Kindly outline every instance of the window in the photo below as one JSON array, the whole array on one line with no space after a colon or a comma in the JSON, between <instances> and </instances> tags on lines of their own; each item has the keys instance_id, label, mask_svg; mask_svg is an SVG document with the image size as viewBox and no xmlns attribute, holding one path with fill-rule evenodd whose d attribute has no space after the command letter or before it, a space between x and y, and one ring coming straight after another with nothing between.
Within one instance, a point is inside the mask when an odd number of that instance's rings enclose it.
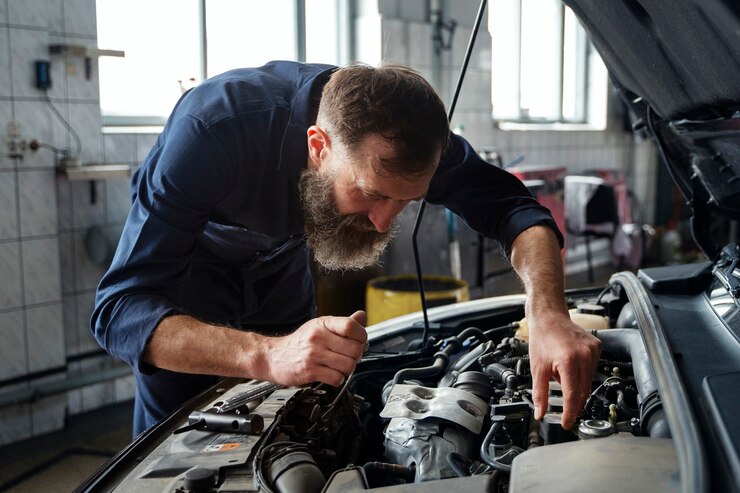
<instances>
[{"instance_id":1,"label":"window","mask_svg":"<svg viewBox=\"0 0 740 493\"><path fill-rule=\"evenodd\" d=\"M234 68L261 65L271 60L296 60L337 64L347 63L349 56L349 38L346 2L338 0L156 0L97 0L98 43L102 47L125 50L125 58L103 58L99 59L101 109L105 125L162 125L183 92L205 79Z\"/></svg>"},{"instance_id":2,"label":"window","mask_svg":"<svg viewBox=\"0 0 740 493\"><path fill-rule=\"evenodd\" d=\"M590 124L595 127L604 128L606 120L606 102L607 98L606 69L588 40L585 32L573 13L558 0L493 0L489 5L489 28L492 39L492 102L494 119L501 122L554 124L560 123Z\"/></svg>"}]
</instances>

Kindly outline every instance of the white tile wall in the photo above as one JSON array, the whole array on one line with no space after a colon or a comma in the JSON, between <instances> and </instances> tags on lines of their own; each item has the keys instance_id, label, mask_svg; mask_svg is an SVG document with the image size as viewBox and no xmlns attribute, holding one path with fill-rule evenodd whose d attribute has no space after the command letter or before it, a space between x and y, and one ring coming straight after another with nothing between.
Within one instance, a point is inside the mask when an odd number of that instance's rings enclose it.
<instances>
[{"instance_id":1,"label":"white tile wall","mask_svg":"<svg viewBox=\"0 0 740 493\"><path fill-rule=\"evenodd\" d=\"M18 171L20 222L21 236L26 237L57 234L58 228L55 173L53 169Z\"/></svg>"},{"instance_id":2,"label":"white tile wall","mask_svg":"<svg viewBox=\"0 0 740 493\"><path fill-rule=\"evenodd\" d=\"M91 226L102 224L105 222L105 209L106 201L104 181L96 181L92 183L88 181L73 181L68 184L72 198L72 224L75 229L85 229ZM92 201L91 190L91 186L95 186L95 202Z\"/></svg>"},{"instance_id":3,"label":"white tile wall","mask_svg":"<svg viewBox=\"0 0 740 493\"><path fill-rule=\"evenodd\" d=\"M143 162L150 151L155 144L158 138L158 134L150 133L152 134L136 134L136 161L139 165Z\"/></svg>"},{"instance_id":4,"label":"white tile wall","mask_svg":"<svg viewBox=\"0 0 740 493\"><path fill-rule=\"evenodd\" d=\"M79 351L84 352L99 349L99 345L93 336L90 327L90 317L92 313L94 305L94 292L89 292L77 295L77 323L79 338Z\"/></svg>"},{"instance_id":5,"label":"white tile wall","mask_svg":"<svg viewBox=\"0 0 740 493\"><path fill-rule=\"evenodd\" d=\"M32 430L33 436L37 436L52 432L63 428L67 411L67 398L65 394L57 394L43 398L32 404ZM61 375L57 378L63 378L65 375Z\"/></svg>"},{"instance_id":6,"label":"white tile wall","mask_svg":"<svg viewBox=\"0 0 740 493\"><path fill-rule=\"evenodd\" d=\"M61 291L58 238L54 237L48 239L26 240L22 242L23 254L23 274L25 298L25 302L30 305L61 300Z\"/></svg>"},{"instance_id":7,"label":"white tile wall","mask_svg":"<svg viewBox=\"0 0 740 493\"><path fill-rule=\"evenodd\" d=\"M63 295L70 295L77 291L76 285L75 264L75 252L74 239L75 233L71 232L61 232L59 236L60 259L61 285Z\"/></svg>"},{"instance_id":8,"label":"white tile wall","mask_svg":"<svg viewBox=\"0 0 740 493\"><path fill-rule=\"evenodd\" d=\"M0 338L2 338L2 344L0 344L0 381L25 374L28 370L28 365L26 349L26 341L23 320L23 313L20 309L15 311L0 312Z\"/></svg>"},{"instance_id":9,"label":"white tile wall","mask_svg":"<svg viewBox=\"0 0 740 493\"><path fill-rule=\"evenodd\" d=\"M11 406L0 409L0 423L4 424L0 428L0 446L22 440L30 437L32 432L31 423L31 413L29 404Z\"/></svg>"},{"instance_id":10,"label":"white tile wall","mask_svg":"<svg viewBox=\"0 0 740 493\"><path fill-rule=\"evenodd\" d=\"M107 223L124 223L127 217L131 205L129 180L119 179L106 181L106 187L107 210L108 212Z\"/></svg>"},{"instance_id":11,"label":"white tile wall","mask_svg":"<svg viewBox=\"0 0 740 493\"><path fill-rule=\"evenodd\" d=\"M62 303L56 303L51 305L33 307L26 310L26 323L28 338L28 358L30 372L63 366L66 362L65 342L62 311Z\"/></svg>"},{"instance_id":12,"label":"white tile wall","mask_svg":"<svg viewBox=\"0 0 740 493\"><path fill-rule=\"evenodd\" d=\"M408 36L408 63L412 65L415 69L431 68L432 64L433 50L433 45L431 40L432 32L431 26L427 23L413 22L407 22Z\"/></svg>"},{"instance_id":13,"label":"white tile wall","mask_svg":"<svg viewBox=\"0 0 740 493\"><path fill-rule=\"evenodd\" d=\"M7 125L13 120L12 113L12 101L0 99L0 132L7 136ZM15 159L9 157L7 152L0 152L0 170L11 169L15 167ZM0 71L0 77L1 79L3 74ZM0 46L0 53L2 52L2 48Z\"/></svg>"},{"instance_id":14,"label":"white tile wall","mask_svg":"<svg viewBox=\"0 0 740 493\"><path fill-rule=\"evenodd\" d=\"M408 45L406 24L404 21L396 19L383 19L383 59L389 62L401 64L408 64Z\"/></svg>"},{"instance_id":15,"label":"white tile wall","mask_svg":"<svg viewBox=\"0 0 740 493\"><path fill-rule=\"evenodd\" d=\"M69 181L64 177L57 177L57 194L58 208L59 230L62 231L69 231L73 229L73 183Z\"/></svg>"},{"instance_id":16,"label":"white tile wall","mask_svg":"<svg viewBox=\"0 0 740 493\"><path fill-rule=\"evenodd\" d=\"M107 163L132 163L137 160L136 153L136 135L132 134L103 134L104 152L104 161ZM122 180L115 180L118 182Z\"/></svg>"},{"instance_id":17,"label":"white tile wall","mask_svg":"<svg viewBox=\"0 0 740 493\"><path fill-rule=\"evenodd\" d=\"M19 237L17 206L18 200L16 184L16 172L12 171L0 172L0 211L3 211L0 215L0 240L2 240Z\"/></svg>"},{"instance_id":18,"label":"white tile wall","mask_svg":"<svg viewBox=\"0 0 740 493\"><path fill-rule=\"evenodd\" d=\"M77 291L85 291L94 290L107 269L106 265L99 265L91 261L86 251L85 242L86 231L79 231L74 234L74 249L75 255L74 259L76 288Z\"/></svg>"},{"instance_id":19,"label":"white tile wall","mask_svg":"<svg viewBox=\"0 0 740 493\"><path fill-rule=\"evenodd\" d=\"M7 6L5 2L0 2L0 24L8 23L7 22Z\"/></svg>"},{"instance_id":20,"label":"white tile wall","mask_svg":"<svg viewBox=\"0 0 740 493\"><path fill-rule=\"evenodd\" d=\"M14 101L15 119L22 138L32 140L58 147L65 145L65 141L60 142L54 138L54 131L55 119L46 103L41 100L37 101ZM24 158L18 162L19 168L52 168L55 163L55 157L53 152L46 148L42 148L38 150L25 153Z\"/></svg>"},{"instance_id":21,"label":"white tile wall","mask_svg":"<svg viewBox=\"0 0 740 493\"><path fill-rule=\"evenodd\" d=\"M77 312L77 295L67 295L69 296L64 296L62 304L66 354L67 356L79 354L80 336Z\"/></svg>"},{"instance_id":22,"label":"white tile wall","mask_svg":"<svg viewBox=\"0 0 740 493\"><path fill-rule=\"evenodd\" d=\"M50 6L46 0L9 0L9 24L19 26L25 26L43 28L49 28L51 23L51 18L60 18L61 8L58 12Z\"/></svg>"},{"instance_id":23,"label":"white tile wall","mask_svg":"<svg viewBox=\"0 0 740 493\"><path fill-rule=\"evenodd\" d=\"M90 163L98 163L102 162L102 151L101 147L102 138L100 130L101 128L101 120L99 103L69 103L69 124L74 128L80 139L82 147L81 158L83 164Z\"/></svg>"},{"instance_id":24,"label":"white tile wall","mask_svg":"<svg viewBox=\"0 0 740 493\"><path fill-rule=\"evenodd\" d=\"M20 252L19 244L15 242L0 243L0 279L3 279L0 283L0 309L4 309L22 306L22 282Z\"/></svg>"},{"instance_id":25,"label":"white tile wall","mask_svg":"<svg viewBox=\"0 0 740 493\"><path fill-rule=\"evenodd\" d=\"M91 36L96 36L96 17L95 0L64 0L64 11L65 31L70 34L79 34Z\"/></svg>"},{"instance_id":26,"label":"white tile wall","mask_svg":"<svg viewBox=\"0 0 740 493\"><path fill-rule=\"evenodd\" d=\"M0 70L0 97L10 97L12 90L9 67L10 53L10 47L8 42L9 36L8 28L4 26L0 26L0 67L4 67L6 69Z\"/></svg>"}]
</instances>

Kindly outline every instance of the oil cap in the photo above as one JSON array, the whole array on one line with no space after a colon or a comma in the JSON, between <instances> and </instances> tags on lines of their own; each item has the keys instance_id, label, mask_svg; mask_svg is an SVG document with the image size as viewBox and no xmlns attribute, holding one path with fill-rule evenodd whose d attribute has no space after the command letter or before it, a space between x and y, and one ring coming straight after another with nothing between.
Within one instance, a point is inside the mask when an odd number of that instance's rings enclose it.
<instances>
[{"instance_id":1,"label":"oil cap","mask_svg":"<svg viewBox=\"0 0 740 493\"><path fill-rule=\"evenodd\" d=\"M612 435L615 431L614 426L609 421L597 419L590 419L582 421L578 428L578 435L580 439L584 440L588 439L606 437Z\"/></svg>"}]
</instances>

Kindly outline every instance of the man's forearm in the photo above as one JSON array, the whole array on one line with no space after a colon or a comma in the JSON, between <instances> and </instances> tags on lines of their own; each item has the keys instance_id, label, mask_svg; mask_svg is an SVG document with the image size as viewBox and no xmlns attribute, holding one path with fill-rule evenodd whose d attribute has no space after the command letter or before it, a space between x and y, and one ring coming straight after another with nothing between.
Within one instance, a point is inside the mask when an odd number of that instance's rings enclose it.
<instances>
[{"instance_id":1,"label":"man's forearm","mask_svg":"<svg viewBox=\"0 0 740 493\"><path fill-rule=\"evenodd\" d=\"M527 294L526 311L528 316L547 312L551 314L567 314L567 307L564 295L564 288L563 269L558 242L556 236L547 226L535 226L522 232L513 243L511 259L512 265L522 281Z\"/></svg>"},{"instance_id":2,"label":"man's forearm","mask_svg":"<svg viewBox=\"0 0 740 493\"><path fill-rule=\"evenodd\" d=\"M321 317L307 321L295 331L285 336L272 337L204 323L188 316L178 315L164 318L155 329L144 355L144 361L156 367L184 373L250 378L288 385L299 385L316 381L338 386L352 372L362 353L367 337L365 329L366 317L364 311L357 311L349 317Z\"/></svg>"},{"instance_id":3,"label":"man's forearm","mask_svg":"<svg viewBox=\"0 0 740 493\"><path fill-rule=\"evenodd\" d=\"M155 367L184 373L267 379L268 370L264 356L269 349L269 337L254 333L241 331L226 327L211 325L185 315L175 315L163 319L154 331L144 355L144 360Z\"/></svg>"}]
</instances>

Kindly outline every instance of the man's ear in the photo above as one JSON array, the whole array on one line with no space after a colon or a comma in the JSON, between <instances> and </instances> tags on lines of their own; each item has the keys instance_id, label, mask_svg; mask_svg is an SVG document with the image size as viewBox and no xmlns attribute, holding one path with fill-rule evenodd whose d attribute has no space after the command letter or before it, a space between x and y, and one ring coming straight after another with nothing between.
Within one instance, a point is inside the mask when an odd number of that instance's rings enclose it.
<instances>
[{"instance_id":1,"label":"man's ear","mask_svg":"<svg viewBox=\"0 0 740 493\"><path fill-rule=\"evenodd\" d=\"M318 126L312 124L307 131L307 139L309 159L308 160L308 166L315 169L320 169L325 159L327 154L331 149L331 144L328 135L325 130Z\"/></svg>"}]
</instances>

